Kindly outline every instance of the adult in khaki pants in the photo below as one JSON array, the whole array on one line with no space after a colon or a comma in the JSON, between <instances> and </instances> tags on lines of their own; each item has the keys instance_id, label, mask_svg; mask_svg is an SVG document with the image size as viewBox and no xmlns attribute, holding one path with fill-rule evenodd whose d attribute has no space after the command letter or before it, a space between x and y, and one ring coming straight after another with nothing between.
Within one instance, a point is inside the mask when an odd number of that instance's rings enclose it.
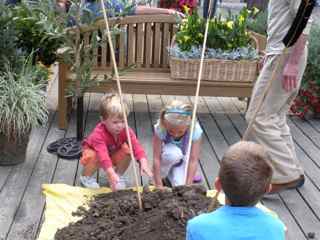
<instances>
[{"instance_id":1,"label":"adult in khaki pants","mask_svg":"<svg viewBox=\"0 0 320 240\"><path fill-rule=\"evenodd\" d=\"M307 36L310 29L310 22L296 43L289 50L285 60L278 68L277 77L272 84L271 88L266 97L263 104L256 117L250 137L265 147L270 156L272 165L274 172L272 180L272 188L271 193L275 193L287 189L296 188L301 187L304 183L304 173L300 163L297 158L294 145L286 117L292 101L298 92L306 65L307 55ZM285 47L282 41L292 24L302 0L270 0L268 7L268 37L265 57L263 67L253 90L250 104L246 116L247 123L252 119L258 101L262 93L271 77L273 71L277 66L279 57Z\"/></svg>"}]
</instances>

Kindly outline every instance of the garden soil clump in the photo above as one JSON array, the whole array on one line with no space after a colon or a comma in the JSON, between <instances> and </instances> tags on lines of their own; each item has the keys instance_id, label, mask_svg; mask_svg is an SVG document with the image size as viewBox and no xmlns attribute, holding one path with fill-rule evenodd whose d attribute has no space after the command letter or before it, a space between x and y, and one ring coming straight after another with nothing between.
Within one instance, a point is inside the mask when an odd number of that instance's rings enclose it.
<instances>
[{"instance_id":1,"label":"garden soil clump","mask_svg":"<svg viewBox=\"0 0 320 240\"><path fill-rule=\"evenodd\" d=\"M99 194L90 202L88 211L83 207L79 208L75 215L84 217L76 223L71 223L66 227L57 231L54 239L59 240L146 240L150 239L155 240L185 240L186 225L187 221L193 217L207 211L211 198L206 197L206 189L202 186L196 185L194 186L186 186L176 187L171 190L156 190L151 192L146 188L142 194L143 210L139 210L137 199L137 194L131 190L124 190L106 194Z\"/></svg>"}]
</instances>

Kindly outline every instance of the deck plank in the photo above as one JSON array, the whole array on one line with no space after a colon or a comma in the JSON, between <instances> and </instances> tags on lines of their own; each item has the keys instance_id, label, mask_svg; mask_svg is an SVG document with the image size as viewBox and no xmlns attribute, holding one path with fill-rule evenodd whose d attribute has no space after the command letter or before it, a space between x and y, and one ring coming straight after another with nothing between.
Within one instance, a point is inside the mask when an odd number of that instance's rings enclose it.
<instances>
[{"instance_id":1,"label":"deck plank","mask_svg":"<svg viewBox=\"0 0 320 240\"><path fill-rule=\"evenodd\" d=\"M39 158L40 153L52 123L53 117L52 115L49 115L49 119L45 126L35 129L31 130L30 140L27 151L26 160L21 164L14 166L11 173L8 177L5 185L0 193L0 203L1 201L0 210L0 239L6 239L8 233L15 218L17 210L24 195L29 182L30 177L34 171L34 167Z\"/></svg>"},{"instance_id":2,"label":"deck plank","mask_svg":"<svg viewBox=\"0 0 320 240\"><path fill-rule=\"evenodd\" d=\"M48 135L44 142L44 145L39 156L39 160L36 162L35 167L28 184L24 195L18 209L12 226L8 235L8 240L25 239L34 239L36 235L39 224L40 224L42 212L45 204L45 197L41 193L42 188L40 187L44 183L50 183L55 170L56 165L58 158L56 155L47 152L47 146L52 142L65 136L65 131L59 129L57 123L57 114L55 114L53 122ZM36 198L35 196L40 196Z\"/></svg>"},{"instance_id":3,"label":"deck plank","mask_svg":"<svg viewBox=\"0 0 320 240\"><path fill-rule=\"evenodd\" d=\"M136 127L137 137L139 141L143 147L145 151L149 166L152 170L153 161L152 160L153 153L152 146L152 138L153 134L152 127L152 122L151 117L149 114L148 104L147 100L146 95L134 95L133 98L133 107L135 114ZM147 176L142 176L142 185L150 185L148 184L152 181L152 177L151 179ZM139 170L138 164L137 166L137 170Z\"/></svg>"},{"instance_id":4,"label":"deck plank","mask_svg":"<svg viewBox=\"0 0 320 240\"><path fill-rule=\"evenodd\" d=\"M313 142L313 144L320 148L320 132L319 132L311 125L309 121L302 120L297 117L292 116L290 119L309 139L309 140ZM318 125L320 125L320 121L319 120Z\"/></svg>"},{"instance_id":5,"label":"deck plank","mask_svg":"<svg viewBox=\"0 0 320 240\"><path fill-rule=\"evenodd\" d=\"M0 194L3 189L4 188L9 176L13 170L13 167L11 166L1 166L0 169Z\"/></svg>"}]
</instances>

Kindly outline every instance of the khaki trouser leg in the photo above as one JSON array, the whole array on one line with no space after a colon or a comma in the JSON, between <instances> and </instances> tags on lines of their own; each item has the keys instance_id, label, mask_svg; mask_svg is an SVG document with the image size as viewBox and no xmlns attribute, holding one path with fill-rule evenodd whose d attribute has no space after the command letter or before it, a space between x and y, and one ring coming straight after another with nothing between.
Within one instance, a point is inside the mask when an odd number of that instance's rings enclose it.
<instances>
[{"instance_id":1,"label":"khaki trouser leg","mask_svg":"<svg viewBox=\"0 0 320 240\"><path fill-rule=\"evenodd\" d=\"M282 71L285 63L278 67L279 71L276 78L272 84L271 88L264 101L261 108L256 117L255 123L250 134L251 138L265 147L271 159L271 165L274 171L273 176L272 183L285 183L297 179L303 172L301 165L297 158L294 145L286 117L291 103L296 96L301 83L302 77L306 64L307 51L306 50L299 64L298 85L297 89L287 93L282 87ZM276 67L278 55L268 56L253 90L250 104L246 116L247 122L249 122L252 118L257 102L271 77L273 69Z\"/></svg>"}]
</instances>

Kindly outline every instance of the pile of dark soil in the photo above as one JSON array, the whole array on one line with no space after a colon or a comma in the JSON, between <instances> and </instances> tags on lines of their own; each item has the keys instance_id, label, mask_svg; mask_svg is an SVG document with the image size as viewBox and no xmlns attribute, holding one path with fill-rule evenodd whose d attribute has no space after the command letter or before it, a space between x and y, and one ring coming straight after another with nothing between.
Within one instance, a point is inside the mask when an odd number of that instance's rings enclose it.
<instances>
[{"instance_id":1,"label":"pile of dark soil","mask_svg":"<svg viewBox=\"0 0 320 240\"><path fill-rule=\"evenodd\" d=\"M101 194L96 196L90 204L87 211L81 206L75 214L83 217L81 220L57 231L55 238L57 240L156 240L185 240L186 224L188 220L201 213L206 212L211 199L206 196L206 189L201 186L183 186L173 188L172 191L164 190L156 190L152 192L145 189L142 194L143 206L143 210L139 210L136 193L130 190L119 191L107 194Z\"/></svg>"}]
</instances>

